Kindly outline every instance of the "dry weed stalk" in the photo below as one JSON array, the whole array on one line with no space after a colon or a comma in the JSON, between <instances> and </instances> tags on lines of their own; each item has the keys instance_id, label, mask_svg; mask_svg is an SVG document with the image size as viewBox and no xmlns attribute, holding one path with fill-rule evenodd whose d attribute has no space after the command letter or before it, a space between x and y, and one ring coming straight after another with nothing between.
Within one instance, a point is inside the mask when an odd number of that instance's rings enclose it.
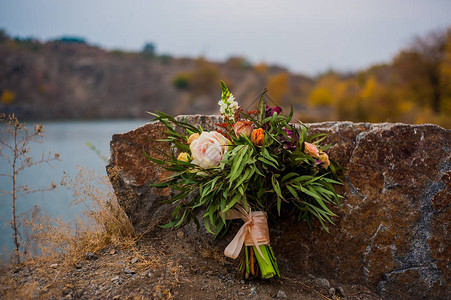
<instances>
[{"instance_id":1,"label":"dry weed stalk","mask_svg":"<svg viewBox=\"0 0 451 300\"><path fill-rule=\"evenodd\" d=\"M59 160L59 154L49 152L46 157L43 153L39 160L35 161L29 155L31 142L41 143L45 132L44 127L40 124L34 125L34 130L30 133L24 122L21 124L14 114L6 115L0 113L0 122L5 123L7 128L0 130L0 158L5 161L11 168L9 173L1 173L0 176L7 177L11 180L11 190L7 191L6 190L0 191L0 196L7 195L11 195L12 216L12 220L9 222L13 230L14 245L15 247L13 256L18 264L21 262L21 249L25 250L21 242L19 215L16 210L16 200L25 195L41 191L48 191L56 188L56 184L52 182L48 187L36 188L27 184L23 185L18 185L17 180L18 175L25 169L35 166L39 166L44 163L50 164L50 161ZM11 141L7 143L6 136L10 135Z\"/></svg>"},{"instance_id":2,"label":"dry weed stalk","mask_svg":"<svg viewBox=\"0 0 451 300\"><path fill-rule=\"evenodd\" d=\"M97 172L91 171L85 167L78 167L79 172L74 179L70 179L66 175L63 179L61 184L72 190L74 198L72 204L75 205L83 204L86 208L85 214L91 222L91 225L98 227L96 231L100 233L105 244L112 242L124 241L134 237L134 230L127 216L118 203L112 187L107 176L102 176Z\"/></svg>"}]
</instances>

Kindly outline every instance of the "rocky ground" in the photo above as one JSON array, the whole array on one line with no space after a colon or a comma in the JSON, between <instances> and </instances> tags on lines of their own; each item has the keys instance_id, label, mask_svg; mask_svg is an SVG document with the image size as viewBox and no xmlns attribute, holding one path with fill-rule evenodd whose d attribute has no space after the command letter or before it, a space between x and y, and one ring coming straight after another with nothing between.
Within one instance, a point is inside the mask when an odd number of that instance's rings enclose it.
<instances>
[{"instance_id":1,"label":"rocky ground","mask_svg":"<svg viewBox=\"0 0 451 300\"><path fill-rule=\"evenodd\" d=\"M182 229L178 231L159 231L157 235L142 239L133 246L127 247L109 246L95 253L86 253L84 259L75 264L67 264L64 257L11 266L3 268L0 275L0 298L5 299L380 299L363 286L343 284L326 278L316 278L312 275L302 276L288 273L281 269L282 278L266 280L257 279L243 280L236 272L238 261L227 259L222 255L222 249L196 234L187 235Z\"/></svg>"}]
</instances>

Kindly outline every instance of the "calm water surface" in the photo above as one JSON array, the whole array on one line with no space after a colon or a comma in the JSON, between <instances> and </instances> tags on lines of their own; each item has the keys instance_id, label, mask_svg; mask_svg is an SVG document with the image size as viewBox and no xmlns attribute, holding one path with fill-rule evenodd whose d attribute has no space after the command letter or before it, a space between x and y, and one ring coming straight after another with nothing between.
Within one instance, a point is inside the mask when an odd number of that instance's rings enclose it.
<instances>
[{"instance_id":1,"label":"calm water surface","mask_svg":"<svg viewBox=\"0 0 451 300\"><path fill-rule=\"evenodd\" d=\"M68 221L73 221L75 215L81 215L85 207L79 206L71 206L70 204L73 199L73 191L68 190L59 184L65 172L73 179L78 172L77 166L86 167L106 175L105 168L106 162L95 152L85 144L90 143L104 156L109 157L109 144L113 134L126 132L145 124L147 120L127 121L55 122L42 123L46 131L43 143L32 143L30 154L35 160L39 160L41 153L58 152L62 161L51 162L51 166L44 164L40 167L31 167L18 176L18 184L27 184L36 187L45 187L53 181L58 185L58 189L47 192L40 192L27 195L17 200L17 210L21 213L31 210L36 204L44 214L52 217L61 216ZM0 250L9 249L13 248L12 231L7 223L12 217L12 212L10 195L0 196ZM11 190L11 179L0 175L0 191ZM0 173L10 173L10 167L4 159L0 158ZM27 127L32 131L33 123L27 123Z\"/></svg>"}]
</instances>

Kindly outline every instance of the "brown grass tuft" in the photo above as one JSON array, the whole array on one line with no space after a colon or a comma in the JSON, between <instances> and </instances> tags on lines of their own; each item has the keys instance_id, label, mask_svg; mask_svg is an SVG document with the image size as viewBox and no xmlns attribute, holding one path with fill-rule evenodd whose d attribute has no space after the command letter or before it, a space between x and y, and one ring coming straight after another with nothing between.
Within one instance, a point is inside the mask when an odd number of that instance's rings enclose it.
<instances>
[{"instance_id":1,"label":"brown grass tuft","mask_svg":"<svg viewBox=\"0 0 451 300\"><path fill-rule=\"evenodd\" d=\"M117 246L123 248L130 248L135 244L136 240L133 228L128 218L119 205L107 177L83 167L79 167L79 173L72 179L66 173L61 183L65 187L73 191L74 200L71 205L84 205L86 209L84 213L85 217L76 218L74 227L60 217L52 218L36 213L25 223L31 233L31 244L36 249L28 252L40 255L32 257L30 254L29 260L39 260L52 259L58 256L64 256L66 264L73 265L85 258L87 252L95 252L109 245Z\"/></svg>"}]
</instances>

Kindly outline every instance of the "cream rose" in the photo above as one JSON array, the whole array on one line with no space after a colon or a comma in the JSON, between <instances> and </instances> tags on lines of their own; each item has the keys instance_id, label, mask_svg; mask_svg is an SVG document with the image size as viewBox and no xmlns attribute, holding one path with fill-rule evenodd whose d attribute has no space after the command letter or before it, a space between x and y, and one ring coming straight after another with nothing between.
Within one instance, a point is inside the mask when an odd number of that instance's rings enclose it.
<instances>
[{"instance_id":1,"label":"cream rose","mask_svg":"<svg viewBox=\"0 0 451 300\"><path fill-rule=\"evenodd\" d=\"M191 157L193 158L192 163L202 168L212 168L218 166L228 148L230 141L221 134L215 131L209 132L202 132L199 137L190 143Z\"/></svg>"}]
</instances>

